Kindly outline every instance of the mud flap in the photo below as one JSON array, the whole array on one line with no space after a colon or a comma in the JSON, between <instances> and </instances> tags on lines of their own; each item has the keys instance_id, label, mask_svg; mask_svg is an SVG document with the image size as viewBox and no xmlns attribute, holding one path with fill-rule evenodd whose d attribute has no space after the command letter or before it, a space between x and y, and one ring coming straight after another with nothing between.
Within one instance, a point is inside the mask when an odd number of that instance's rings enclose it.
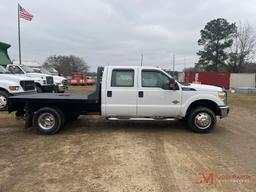
<instances>
[{"instance_id":1,"label":"mud flap","mask_svg":"<svg viewBox=\"0 0 256 192\"><path fill-rule=\"evenodd\" d=\"M33 118L34 112L32 108L32 107L29 106L29 104L26 104L25 107L25 128L27 128L32 127L33 123L32 119L33 121Z\"/></svg>"}]
</instances>

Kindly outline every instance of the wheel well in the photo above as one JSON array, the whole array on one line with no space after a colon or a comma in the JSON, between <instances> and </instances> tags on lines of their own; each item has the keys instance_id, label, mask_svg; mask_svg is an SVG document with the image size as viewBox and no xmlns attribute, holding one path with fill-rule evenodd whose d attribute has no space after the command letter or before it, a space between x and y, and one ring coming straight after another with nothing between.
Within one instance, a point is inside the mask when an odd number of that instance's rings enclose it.
<instances>
[{"instance_id":1,"label":"wheel well","mask_svg":"<svg viewBox=\"0 0 256 192\"><path fill-rule=\"evenodd\" d=\"M218 105L214 102L210 100L200 100L196 101L193 101L195 102L191 103L187 110L186 115L191 111L196 108L201 106L206 107L212 110L215 114L216 115L220 115L220 110Z\"/></svg>"},{"instance_id":2,"label":"wheel well","mask_svg":"<svg viewBox=\"0 0 256 192\"><path fill-rule=\"evenodd\" d=\"M39 83L35 83L36 86L41 87L41 84Z\"/></svg>"},{"instance_id":3,"label":"wheel well","mask_svg":"<svg viewBox=\"0 0 256 192\"><path fill-rule=\"evenodd\" d=\"M9 94L10 94L6 89L2 88L0 88L0 91L3 91Z\"/></svg>"}]
</instances>

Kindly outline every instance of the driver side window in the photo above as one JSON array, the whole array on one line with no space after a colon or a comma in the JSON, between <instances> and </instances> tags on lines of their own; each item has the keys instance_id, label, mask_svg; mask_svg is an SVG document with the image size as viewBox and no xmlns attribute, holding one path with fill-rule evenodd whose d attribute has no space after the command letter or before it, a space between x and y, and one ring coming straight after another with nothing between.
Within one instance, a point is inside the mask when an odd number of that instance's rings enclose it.
<instances>
[{"instance_id":1,"label":"driver side window","mask_svg":"<svg viewBox=\"0 0 256 192\"><path fill-rule=\"evenodd\" d=\"M19 67L15 66L9 66L8 70L12 73L15 74L25 74L23 72Z\"/></svg>"},{"instance_id":2,"label":"driver side window","mask_svg":"<svg viewBox=\"0 0 256 192\"><path fill-rule=\"evenodd\" d=\"M142 87L158 87L164 89L169 89L169 84L170 80L168 76L167 76L163 73L159 71L151 70L142 70Z\"/></svg>"}]
</instances>

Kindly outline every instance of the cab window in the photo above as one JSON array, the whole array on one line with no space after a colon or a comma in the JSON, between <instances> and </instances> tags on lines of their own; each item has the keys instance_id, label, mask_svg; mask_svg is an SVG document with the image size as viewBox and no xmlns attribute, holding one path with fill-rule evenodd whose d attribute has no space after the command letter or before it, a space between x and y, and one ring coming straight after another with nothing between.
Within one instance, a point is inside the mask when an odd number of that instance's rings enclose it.
<instances>
[{"instance_id":1,"label":"cab window","mask_svg":"<svg viewBox=\"0 0 256 192\"><path fill-rule=\"evenodd\" d=\"M8 69L11 73L16 74L24 74L24 72L17 66L9 66Z\"/></svg>"},{"instance_id":2,"label":"cab window","mask_svg":"<svg viewBox=\"0 0 256 192\"><path fill-rule=\"evenodd\" d=\"M142 87L156 87L164 89L169 89L169 84L170 80L168 76L167 76L163 73L159 71L153 70L142 70Z\"/></svg>"},{"instance_id":3,"label":"cab window","mask_svg":"<svg viewBox=\"0 0 256 192\"><path fill-rule=\"evenodd\" d=\"M111 86L114 87L133 87L134 85L134 70L132 69L114 69L112 72L111 82Z\"/></svg>"}]
</instances>

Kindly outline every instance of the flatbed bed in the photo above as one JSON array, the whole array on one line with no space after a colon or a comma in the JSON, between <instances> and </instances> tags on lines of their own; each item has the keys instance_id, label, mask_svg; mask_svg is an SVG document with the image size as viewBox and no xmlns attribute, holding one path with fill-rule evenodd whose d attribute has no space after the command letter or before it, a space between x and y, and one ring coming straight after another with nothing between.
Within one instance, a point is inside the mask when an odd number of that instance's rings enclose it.
<instances>
[{"instance_id":1,"label":"flatbed bed","mask_svg":"<svg viewBox=\"0 0 256 192\"><path fill-rule=\"evenodd\" d=\"M10 98L10 102L12 103L13 101L18 102L20 101L30 103L38 102L39 101L43 103L45 102L50 103L56 103L65 101L65 103L97 103L97 102L96 98L93 98L93 96L84 94L64 93L41 93L37 94L30 94L24 95L14 96Z\"/></svg>"},{"instance_id":2,"label":"flatbed bed","mask_svg":"<svg viewBox=\"0 0 256 192\"><path fill-rule=\"evenodd\" d=\"M76 113L82 114L95 113L100 114L101 110L100 100L98 98L95 93L89 94L74 94L69 93L65 94L61 93L41 93L39 94L30 94L26 95L14 96L10 97L8 103L8 108L9 112L16 111L17 111L16 115L21 116L26 112L26 108L30 109L35 110L42 107L56 107L62 111L67 114Z\"/></svg>"}]
</instances>

